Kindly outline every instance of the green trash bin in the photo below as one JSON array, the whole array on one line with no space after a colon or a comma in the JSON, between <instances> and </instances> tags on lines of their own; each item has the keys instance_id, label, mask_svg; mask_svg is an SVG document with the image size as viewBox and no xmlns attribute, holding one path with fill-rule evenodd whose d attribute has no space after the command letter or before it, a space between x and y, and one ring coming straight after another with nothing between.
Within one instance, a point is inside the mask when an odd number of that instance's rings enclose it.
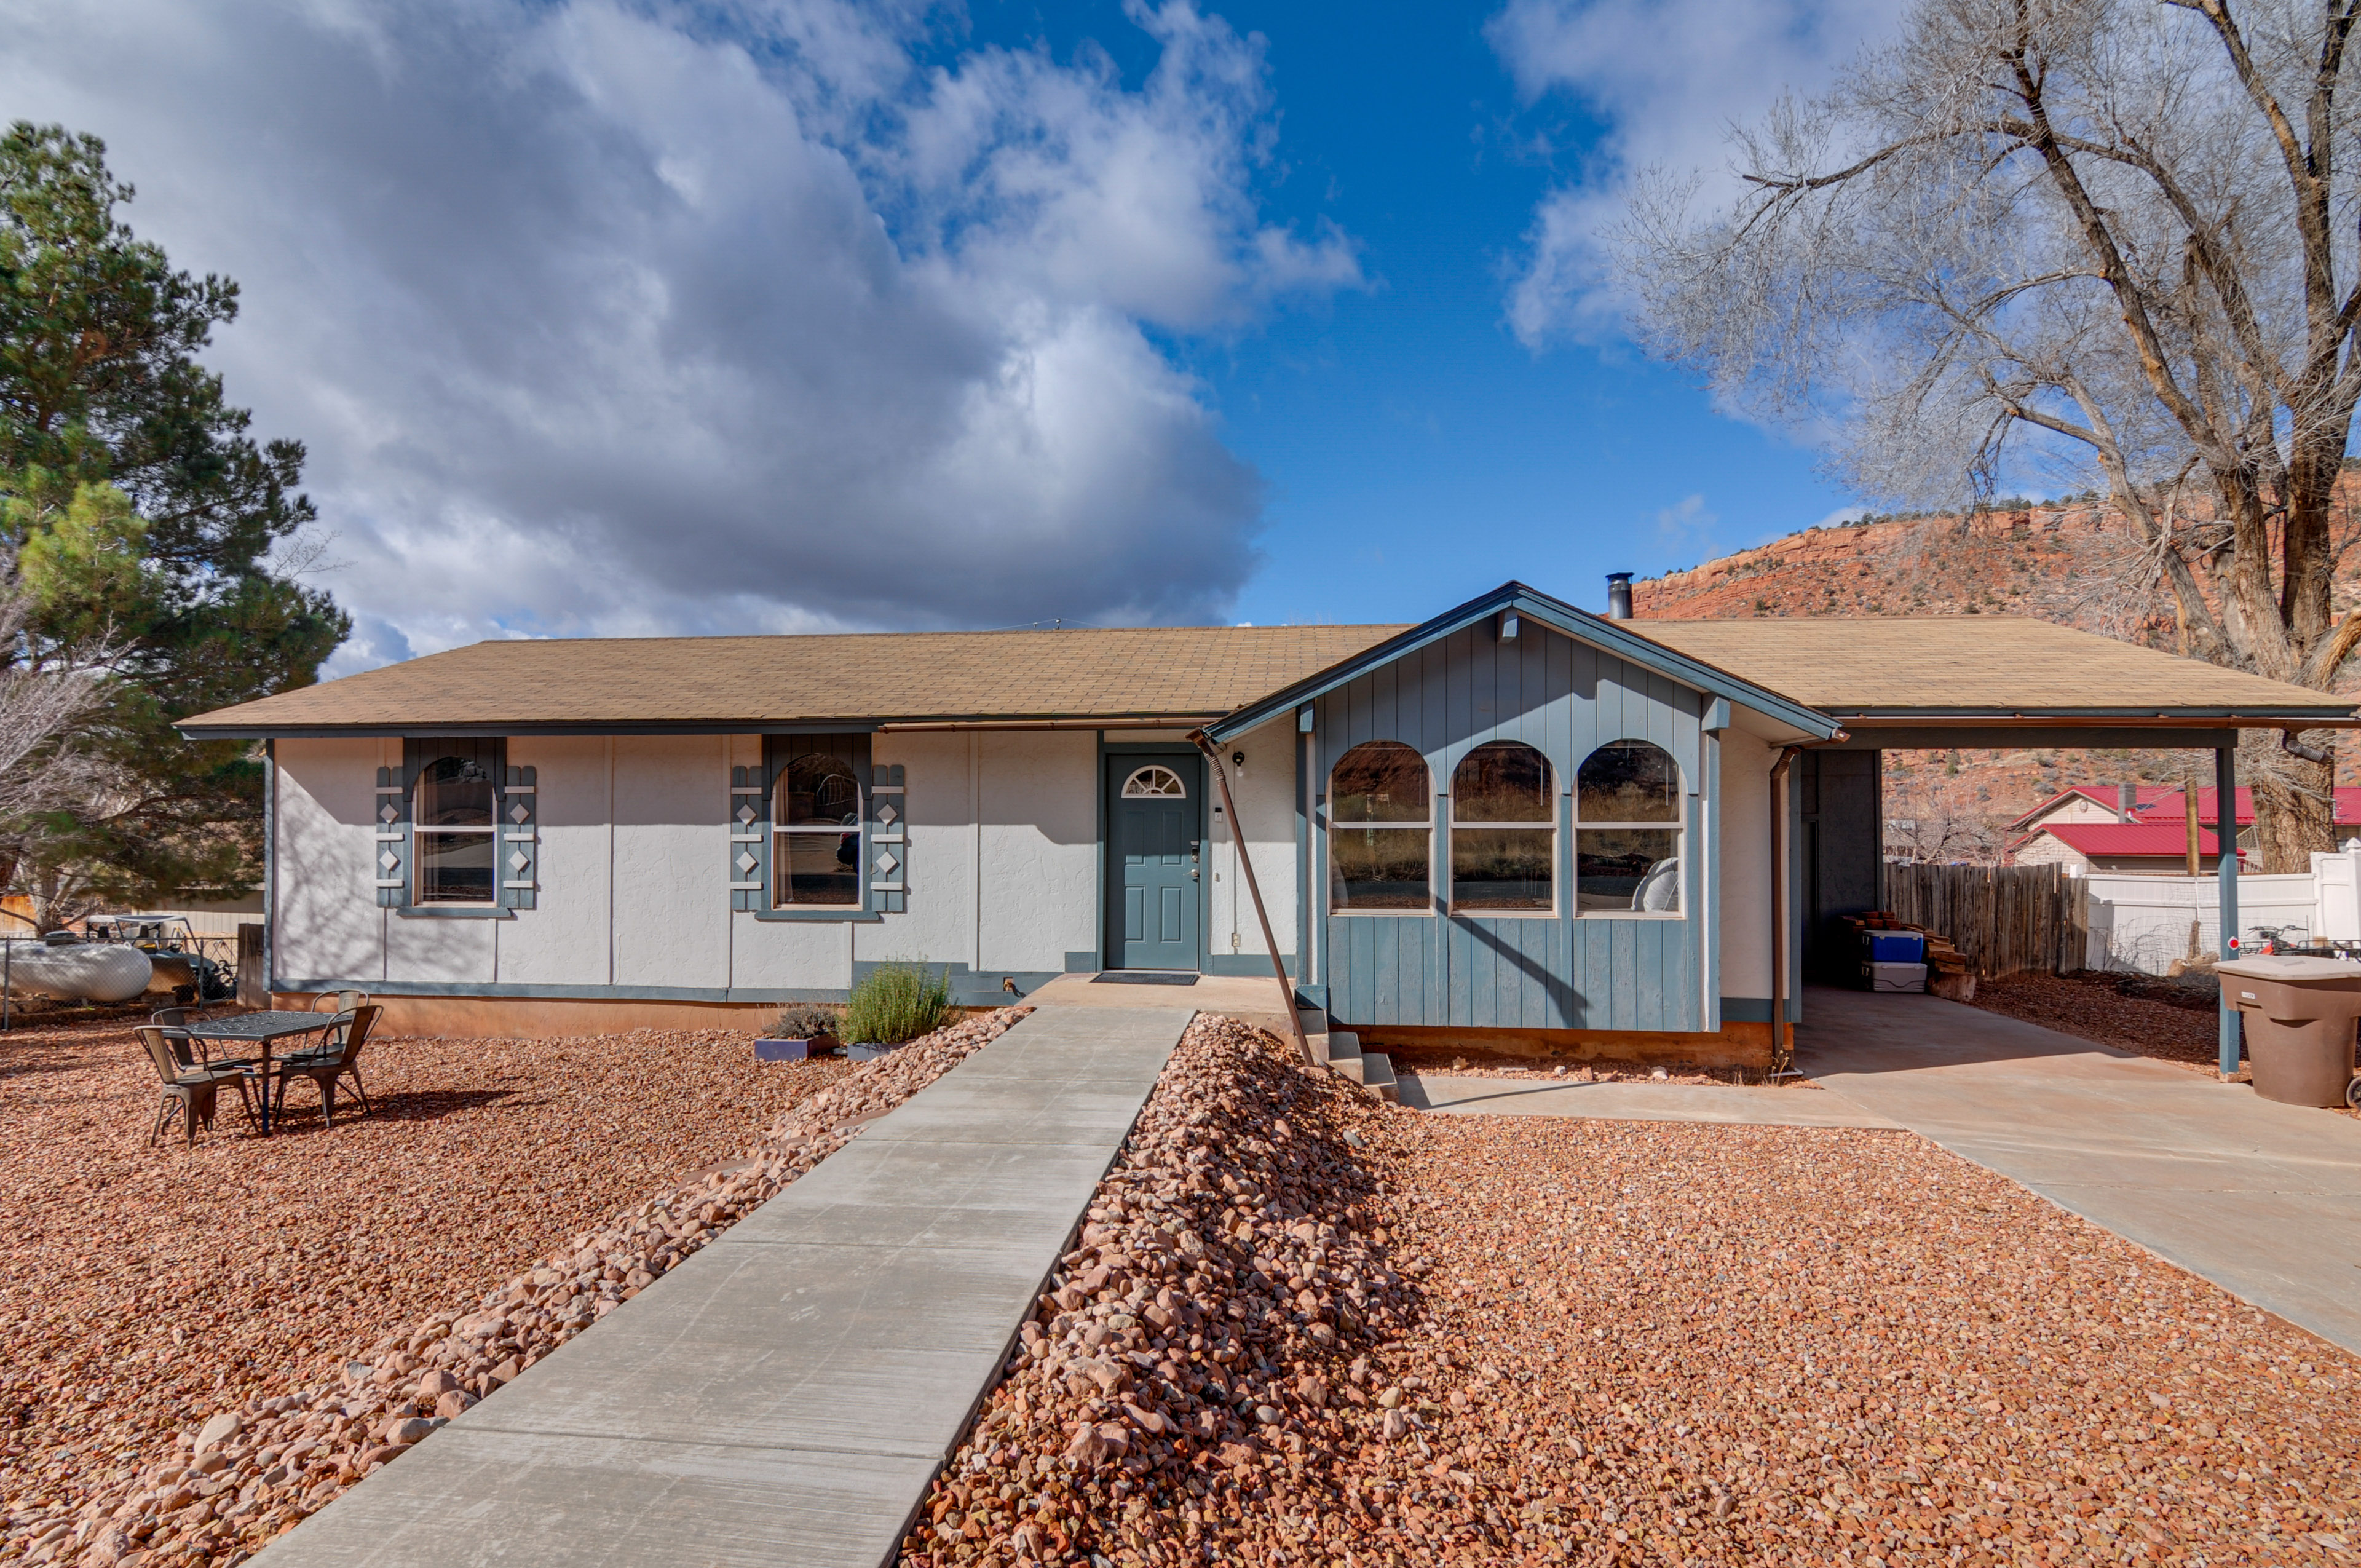
<instances>
[{"instance_id":1,"label":"green trash bin","mask_svg":"<svg viewBox=\"0 0 2361 1568\"><path fill-rule=\"evenodd\" d=\"M2361 965L2339 959L2297 956L2241 958L2217 966L2225 999L2241 1013L2253 1084L2258 1097L2307 1106L2344 1106L2354 1069L2356 1021L2361 1021Z\"/></svg>"}]
</instances>

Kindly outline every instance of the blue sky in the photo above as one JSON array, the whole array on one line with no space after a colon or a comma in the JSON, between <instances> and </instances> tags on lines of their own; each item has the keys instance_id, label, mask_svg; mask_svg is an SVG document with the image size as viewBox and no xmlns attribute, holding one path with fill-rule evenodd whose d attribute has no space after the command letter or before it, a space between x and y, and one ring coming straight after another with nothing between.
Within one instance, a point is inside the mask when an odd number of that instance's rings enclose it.
<instances>
[{"instance_id":1,"label":"blue sky","mask_svg":"<svg viewBox=\"0 0 2361 1568\"><path fill-rule=\"evenodd\" d=\"M1658 572L1817 521L1847 504L1793 443L1716 413L1683 377L1631 351L1598 242L1635 168L1720 168L1722 127L1827 76L1890 20L1870 0L1502 0L1495 6L883 0L1 0L0 93L14 114L97 133L140 196L126 217L185 267L237 278L247 308L208 354L262 434L304 440L323 524L309 566L357 619L333 674L483 638L1157 621L1419 619L1511 576L1597 606L1606 570Z\"/></svg>"},{"instance_id":2,"label":"blue sky","mask_svg":"<svg viewBox=\"0 0 2361 1568\"><path fill-rule=\"evenodd\" d=\"M1233 25L1263 35L1279 111L1275 166L1264 186L1267 214L1300 227L1332 220L1355 239L1369 286L1279 314L1228 340L1175 344L1176 356L1209 384L1229 443L1268 483L1266 564L1236 600L1237 618L1260 621L1420 619L1512 576L1603 609L1605 572L1684 566L1811 523L1849 504L1795 443L1717 413L1686 376L1642 358L1617 339L1521 344L1507 322L1508 296L1527 255L1537 203L1598 158L1605 128L1582 99L1558 89L1526 101L1486 32L1484 10L1401 4L1224 5ZM1106 48L1132 80L1152 66L1152 51L1114 2L1058 6L981 4L972 12L978 38L1017 45L1040 40L1062 58L1086 38Z\"/></svg>"}]
</instances>

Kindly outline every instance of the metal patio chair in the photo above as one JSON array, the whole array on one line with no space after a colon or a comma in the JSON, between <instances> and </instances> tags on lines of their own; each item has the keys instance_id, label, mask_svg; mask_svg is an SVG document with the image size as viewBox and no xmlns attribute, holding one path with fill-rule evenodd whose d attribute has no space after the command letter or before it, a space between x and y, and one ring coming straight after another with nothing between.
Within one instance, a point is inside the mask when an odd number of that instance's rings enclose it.
<instances>
[{"instance_id":1,"label":"metal patio chair","mask_svg":"<svg viewBox=\"0 0 2361 1568\"><path fill-rule=\"evenodd\" d=\"M181 1049L189 1043L185 1036L177 1043L167 1029L152 1025L140 1026L136 1031L161 1083L161 1104L147 1141L151 1146L178 1105L182 1116L185 1141L192 1146L199 1123L211 1129L215 1112L218 1088L225 1083L235 1083L249 1123L256 1123L254 1105L248 1096L249 1069L231 1064L189 1064L181 1058Z\"/></svg>"},{"instance_id":2,"label":"metal patio chair","mask_svg":"<svg viewBox=\"0 0 2361 1568\"><path fill-rule=\"evenodd\" d=\"M365 1114L371 1111L357 1064L381 1008L367 1003L335 1014L324 1030L319 1048L285 1055L273 1064L278 1081L274 1116L283 1115L289 1080L298 1076L312 1079L320 1092L324 1123L332 1128L336 1085L341 1079L349 1078Z\"/></svg>"}]
</instances>

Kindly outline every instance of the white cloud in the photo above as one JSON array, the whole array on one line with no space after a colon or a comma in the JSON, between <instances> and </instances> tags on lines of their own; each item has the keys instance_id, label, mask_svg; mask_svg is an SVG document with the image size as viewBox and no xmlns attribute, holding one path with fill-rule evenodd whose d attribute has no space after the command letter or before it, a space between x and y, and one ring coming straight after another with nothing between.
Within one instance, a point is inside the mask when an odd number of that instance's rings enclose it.
<instances>
[{"instance_id":1,"label":"white cloud","mask_svg":"<svg viewBox=\"0 0 2361 1568\"><path fill-rule=\"evenodd\" d=\"M1585 167L1569 174L1538 203L1510 293L1506 315L1520 339L1533 347L1560 337L1596 338L1613 334L1625 305L1608 264L1602 238L1619 222L1631 176L1653 167L1700 173L1707 199L1736 186L1726 161L1727 128L1763 115L1783 93L1807 94L1821 89L1859 49L1891 34L1901 8L1890 0L1510 0L1486 29L1492 46L1528 101L1563 92L1603 121L1604 130Z\"/></svg>"},{"instance_id":2,"label":"white cloud","mask_svg":"<svg viewBox=\"0 0 2361 1568\"><path fill-rule=\"evenodd\" d=\"M1660 509L1655 515L1656 529L1661 541L1668 545L1709 539L1712 528L1719 521L1718 514L1706 510L1703 495L1692 493L1671 507Z\"/></svg>"},{"instance_id":3,"label":"white cloud","mask_svg":"<svg viewBox=\"0 0 2361 1568\"><path fill-rule=\"evenodd\" d=\"M209 356L262 432L310 444L309 481L349 566L325 576L359 627L337 671L487 636L1216 618L1254 568L1261 480L1225 448L1202 391L1147 334L1235 330L1287 296L1358 285L1354 247L1339 232L1290 235L1260 221L1254 190L1275 124L1260 46L1181 0L1128 12L1161 49L1145 83L1130 92L1094 51L1065 66L1039 52L972 49L923 71L924 9L784 0L675 8L659 0L0 0L13 44L0 62L0 91L14 114L99 133L140 197L126 215L182 266L236 277L247 308Z\"/></svg>"}]
</instances>

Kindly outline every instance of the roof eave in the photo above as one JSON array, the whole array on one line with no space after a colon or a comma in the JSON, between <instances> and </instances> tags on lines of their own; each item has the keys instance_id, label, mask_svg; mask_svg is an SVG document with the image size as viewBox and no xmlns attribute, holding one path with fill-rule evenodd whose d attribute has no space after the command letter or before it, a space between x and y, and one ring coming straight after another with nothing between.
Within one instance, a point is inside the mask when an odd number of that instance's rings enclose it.
<instances>
[{"instance_id":1,"label":"roof eave","mask_svg":"<svg viewBox=\"0 0 2361 1568\"><path fill-rule=\"evenodd\" d=\"M1955 724L1963 727L2080 725L2097 719L2124 728L2279 728L2296 723L2305 728L2361 728L2361 717L2352 706L2289 707L2240 705L2230 707L2195 707L2159 710L2152 706L2026 708L2006 710L1985 707L1832 707L1825 711L1849 727L1874 727L1885 724L1920 726Z\"/></svg>"},{"instance_id":2,"label":"roof eave","mask_svg":"<svg viewBox=\"0 0 2361 1568\"><path fill-rule=\"evenodd\" d=\"M313 722L205 724L201 718L181 722L173 728L191 740L401 738L409 736L635 735L687 735L889 731L963 727L1023 729L1162 728L1191 729L1216 716L1201 707L1184 711L1156 710L1100 713L1037 713L919 714L884 718L874 716L826 716L793 718L741 717L657 720L612 719L424 721L389 720L350 724L324 724Z\"/></svg>"}]
</instances>

